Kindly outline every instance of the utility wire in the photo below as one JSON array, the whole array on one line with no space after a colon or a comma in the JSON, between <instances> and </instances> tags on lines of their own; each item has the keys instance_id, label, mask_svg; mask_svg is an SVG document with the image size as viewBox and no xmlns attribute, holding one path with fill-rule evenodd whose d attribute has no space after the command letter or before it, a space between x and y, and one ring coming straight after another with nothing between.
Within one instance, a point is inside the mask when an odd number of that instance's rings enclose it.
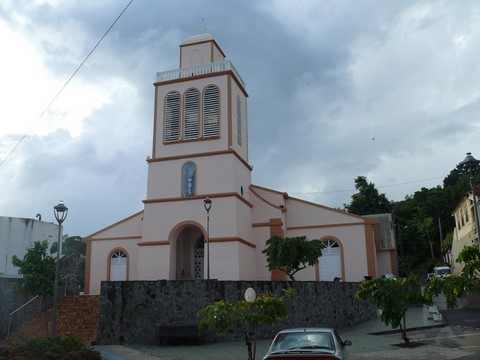
<instances>
[{"instance_id":1,"label":"utility wire","mask_svg":"<svg viewBox=\"0 0 480 360\"><path fill-rule=\"evenodd\" d=\"M11 150L4 159L0 163L1 167L10 157L18 147L26 138L32 130L36 124L44 115L49 109L57 99L70 82L76 75L93 53L115 25L131 4L135 0L130 0L129 2L117 17L111 25L96 44L80 64L69 78L46 107L40 115L35 122L27 131Z\"/></svg>"},{"instance_id":2,"label":"utility wire","mask_svg":"<svg viewBox=\"0 0 480 360\"><path fill-rule=\"evenodd\" d=\"M355 189L346 189L342 190L331 190L327 191L305 192L293 192L289 194L296 195L306 195L325 194L336 193L353 192L358 191ZM418 180L407 182L393 184L376 186L374 187L378 189L382 188L393 187L412 184L423 182L445 178L445 176L441 177L437 177ZM261 194L263 192L257 192Z\"/></svg>"}]
</instances>

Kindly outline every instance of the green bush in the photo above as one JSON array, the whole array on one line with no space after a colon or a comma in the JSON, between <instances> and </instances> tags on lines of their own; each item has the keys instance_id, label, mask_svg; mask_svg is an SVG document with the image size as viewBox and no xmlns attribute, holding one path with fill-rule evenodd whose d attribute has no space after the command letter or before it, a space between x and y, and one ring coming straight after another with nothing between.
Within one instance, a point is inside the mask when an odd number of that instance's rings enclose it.
<instances>
[{"instance_id":1,"label":"green bush","mask_svg":"<svg viewBox=\"0 0 480 360\"><path fill-rule=\"evenodd\" d=\"M0 349L0 360L28 360L32 359L45 360L101 360L100 353L88 349L88 347L79 340L68 334L63 334L57 337L33 337L14 344L6 348Z\"/></svg>"}]
</instances>

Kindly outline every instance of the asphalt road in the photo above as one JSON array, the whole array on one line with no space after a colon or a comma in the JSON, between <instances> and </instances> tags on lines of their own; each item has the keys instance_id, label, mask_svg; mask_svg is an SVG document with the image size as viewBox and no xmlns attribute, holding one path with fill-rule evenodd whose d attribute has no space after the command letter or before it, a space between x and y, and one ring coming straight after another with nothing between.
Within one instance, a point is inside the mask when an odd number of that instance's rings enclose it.
<instances>
[{"instance_id":1,"label":"asphalt road","mask_svg":"<svg viewBox=\"0 0 480 360\"><path fill-rule=\"evenodd\" d=\"M449 326L454 326L467 327L476 329L480 330L480 308L465 308L467 309L444 310L440 311L444 319Z\"/></svg>"}]
</instances>

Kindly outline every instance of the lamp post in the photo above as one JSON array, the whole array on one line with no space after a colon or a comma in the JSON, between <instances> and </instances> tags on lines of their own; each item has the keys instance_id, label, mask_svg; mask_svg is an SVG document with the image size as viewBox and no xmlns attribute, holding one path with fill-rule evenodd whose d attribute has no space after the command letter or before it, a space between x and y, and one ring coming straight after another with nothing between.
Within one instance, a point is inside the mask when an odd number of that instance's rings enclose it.
<instances>
[{"instance_id":1,"label":"lamp post","mask_svg":"<svg viewBox=\"0 0 480 360\"><path fill-rule=\"evenodd\" d=\"M54 292L53 304L52 329L52 334L55 338L56 334L56 313L58 293L59 264L61 239L61 226L63 222L66 218L68 213L68 208L65 206L63 201L59 201L58 205L54 206L54 214L57 221L59 225L57 248L56 265L55 269Z\"/></svg>"},{"instance_id":2,"label":"lamp post","mask_svg":"<svg viewBox=\"0 0 480 360\"><path fill-rule=\"evenodd\" d=\"M475 187L474 171L477 169L480 163L480 160L475 159L468 151L464 160L458 164L457 168L460 172L464 174L469 173L469 184L472 192L473 198L474 211L475 221L475 228L477 236L477 241L479 248L480 245L479 220L477 202Z\"/></svg>"},{"instance_id":3,"label":"lamp post","mask_svg":"<svg viewBox=\"0 0 480 360\"><path fill-rule=\"evenodd\" d=\"M211 279L210 278L210 263L209 259L210 255L209 240L209 213L212 206L212 200L208 197L203 200L204 207L206 211L206 222L207 242L207 280Z\"/></svg>"}]
</instances>

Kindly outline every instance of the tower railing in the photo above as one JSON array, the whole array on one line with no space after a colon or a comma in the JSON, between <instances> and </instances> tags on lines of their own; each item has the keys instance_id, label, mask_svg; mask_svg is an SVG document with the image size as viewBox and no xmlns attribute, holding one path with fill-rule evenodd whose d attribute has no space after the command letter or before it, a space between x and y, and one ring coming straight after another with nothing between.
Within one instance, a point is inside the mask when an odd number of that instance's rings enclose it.
<instances>
[{"instance_id":1,"label":"tower railing","mask_svg":"<svg viewBox=\"0 0 480 360\"><path fill-rule=\"evenodd\" d=\"M190 67L173 70L162 72L157 72L156 82L163 82L203 75L226 71L232 71L245 88L245 83L239 74L230 60L225 60L217 62Z\"/></svg>"}]
</instances>

